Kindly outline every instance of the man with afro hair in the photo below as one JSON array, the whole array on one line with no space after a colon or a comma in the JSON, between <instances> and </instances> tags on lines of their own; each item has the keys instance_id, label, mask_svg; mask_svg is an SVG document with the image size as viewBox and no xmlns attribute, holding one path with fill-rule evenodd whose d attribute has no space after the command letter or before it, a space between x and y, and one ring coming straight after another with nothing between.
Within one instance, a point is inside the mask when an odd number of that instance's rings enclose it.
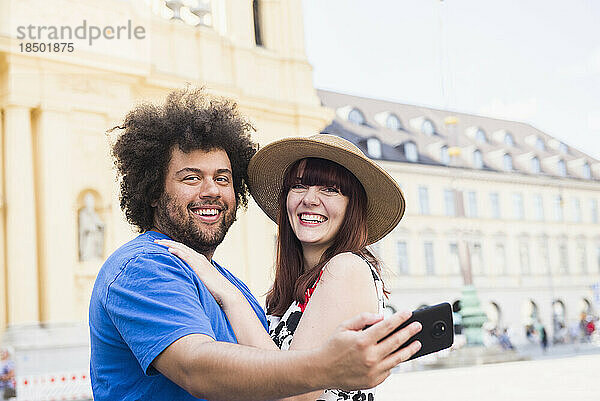
<instances>
[{"instance_id":1,"label":"man with afro hair","mask_svg":"<svg viewBox=\"0 0 600 401\"><path fill-rule=\"evenodd\" d=\"M311 351L287 351L265 350L239 345L224 312L190 266L154 241L164 239L176 240L203 254L221 274L240 290L266 330L267 325L264 311L245 285L226 269L212 261L213 253L235 220L238 207L248 205L247 166L257 147L250 138L252 127L238 112L234 102L209 97L203 90L185 89L170 93L163 105L141 104L128 113L119 129L121 133L113 146L113 157L121 180L120 205L129 221L141 234L122 246L109 257L99 271L91 297L89 312L91 347L91 379L95 401L224 399L233 400L262 400L279 398L327 388L357 389L374 387L388 376L391 368L411 356L406 348L395 352L408 338L405 330L383 339L409 315L401 313L383 321L380 316L363 314L342 324L325 345Z\"/></svg>"}]
</instances>

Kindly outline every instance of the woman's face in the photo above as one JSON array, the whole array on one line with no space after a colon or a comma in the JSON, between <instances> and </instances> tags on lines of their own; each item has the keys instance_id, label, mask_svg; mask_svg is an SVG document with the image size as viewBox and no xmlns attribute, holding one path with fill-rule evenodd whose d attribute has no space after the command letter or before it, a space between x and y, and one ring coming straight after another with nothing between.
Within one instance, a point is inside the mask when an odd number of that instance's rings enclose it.
<instances>
[{"instance_id":1,"label":"woman's face","mask_svg":"<svg viewBox=\"0 0 600 401\"><path fill-rule=\"evenodd\" d=\"M337 188L326 186L310 186L299 183L291 186L287 196L287 211L292 230L304 248L308 246L317 246L322 247L323 251L330 246L341 227L349 200L348 196L343 195Z\"/></svg>"}]
</instances>

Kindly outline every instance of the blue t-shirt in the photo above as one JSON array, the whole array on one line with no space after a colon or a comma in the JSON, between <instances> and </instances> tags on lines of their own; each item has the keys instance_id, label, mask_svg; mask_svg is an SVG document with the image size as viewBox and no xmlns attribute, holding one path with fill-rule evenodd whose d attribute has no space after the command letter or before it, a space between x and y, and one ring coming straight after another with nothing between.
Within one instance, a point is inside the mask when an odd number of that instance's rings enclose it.
<instances>
[{"instance_id":1,"label":"blue t-shirt","mask_svg":"<svg viewBox=\"0 0 600 401\"><path fill-rule=\"evenodd\" d=\"M192 334L204 334L218 341L237 343L236 338L227 318L208 290L189 266L162 246L154 243L154 239L168 239L168 237L155 231L148 231L122 246L109 257L100 270L92 292L89 311L91 349L90 374L95 401L155 400L159 401L198 400L154 369L151 363L162 351L179 338ZM247 287L230 272L214 263L217 269L242 292L267 330L265 313Z\"/></svg>"}]
</instances>

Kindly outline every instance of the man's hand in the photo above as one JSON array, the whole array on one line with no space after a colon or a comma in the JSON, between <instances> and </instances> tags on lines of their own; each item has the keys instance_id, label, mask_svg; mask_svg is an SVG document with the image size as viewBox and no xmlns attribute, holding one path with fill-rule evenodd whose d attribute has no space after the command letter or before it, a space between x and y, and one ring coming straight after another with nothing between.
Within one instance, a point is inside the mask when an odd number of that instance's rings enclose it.
<instances>
[{"instance_id":1,"label":"man's hand","mask_svg":"<svg viewBox=\"0 0 600 401\"><path fill-rule=\"evenodd\" d=\"M417 341L400 348L408 339L421 330L421 324L416 322L388 337L387 336L411 316L411 312L399 312L382 321L382 316L365 313L346 321L340 325L334 334L322 348L321 354L323 358L319 364L323 369L323 373L330 381L326 388L339 388L349 390L354 390L375 387L388 377L391 369L400 363L406 361L421 348L421 344ZM364 326L371 326L363 331Z\"/></svg>"}]
</instances>

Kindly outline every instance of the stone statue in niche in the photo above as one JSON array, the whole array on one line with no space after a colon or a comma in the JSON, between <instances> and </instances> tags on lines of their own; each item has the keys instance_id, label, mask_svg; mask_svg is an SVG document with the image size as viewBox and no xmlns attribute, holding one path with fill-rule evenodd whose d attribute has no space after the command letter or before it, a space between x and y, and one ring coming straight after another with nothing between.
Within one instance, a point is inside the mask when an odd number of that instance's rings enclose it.
<instances>
[{"instance_id":1,"label":"stone statue in niche","mask_svg":"<svg viewBox=\"0 0 600 401\"><path fill-rule=\"evenodd\" d=\"M95 200L93 194L89 193L84 196L84 206L79 212L78 218L79 240L79 261L85 261L99 259L103 259L104 241L104 233L105 225L98 215L95 210Z\"/></svg>"}]
</instances>

